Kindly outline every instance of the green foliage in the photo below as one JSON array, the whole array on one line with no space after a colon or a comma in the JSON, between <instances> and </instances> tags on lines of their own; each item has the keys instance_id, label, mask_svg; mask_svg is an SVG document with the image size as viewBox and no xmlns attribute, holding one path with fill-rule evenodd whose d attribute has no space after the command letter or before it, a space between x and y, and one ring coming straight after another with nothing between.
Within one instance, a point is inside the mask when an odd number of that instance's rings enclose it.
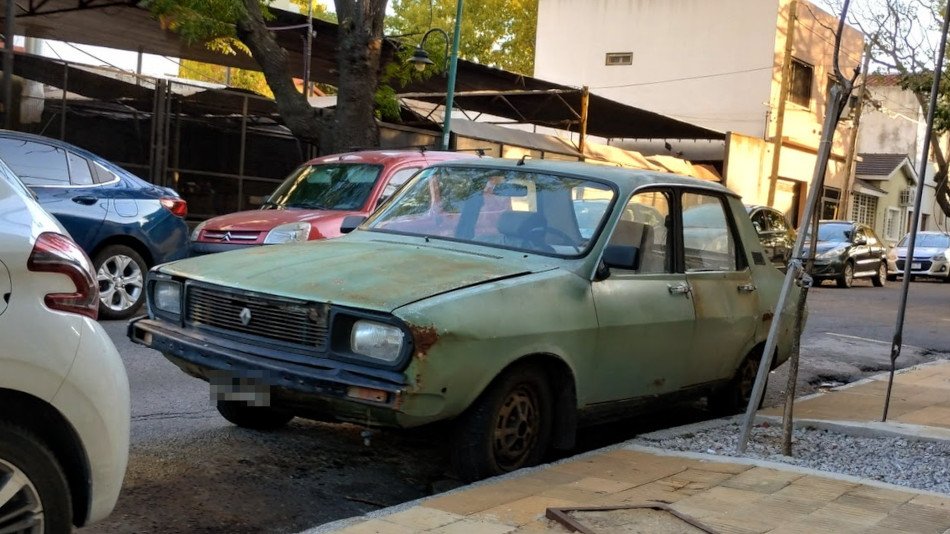
<instances>
[{"instance_id":1,"label":"green foliage","mask_svg":"<svg viewBox=\"0 0 950 534\"><path fill-rule=\"evenodd\" d=\"M311 0L310 4L313 6L313 18L333 23L337 23L337 18L336 13L330 11L326 4L325 4L320 0ZM308 11L308 0L291 0L291 3L297 6L301 14L307 15Z\"/></svg>"},{"instance_id":2,"label":"green foliage","mask_svg":"<svg viewBox=\"0 0 950 534\"><path fill-rule=\"evenodd\" d=\"M188 60L184 60L180 63L179 76L183 78L223 84L228 81L227 68L223 66ZM262 73L255 71L232 68L230 75L230 86L233 87L246 89L273 99L273 95Z\"/></svg>"},{"instance_id":3,"label":"green foliage","mask_svg":"<svg viewBox=\"0 0 950 534\"><path fill-rule=\"evenodd\" d=\"M468 0L463 6L459 56L464 59L529 75L533 73L538 0ZM421 39L423 33L432 28L442 28L451 37L454 26L457 0L392 0L393 14L387 18L387 33L394 35L418 35L417 39ZM427 40L426 47L435 62L441 64L434 55L444 56L445 44L441 36L434 33Z\"/></svg>"},{"instance_id":4,"label":"green foliage","mask_svg":"<svg viewBox=\"0 0 950 534\"><path fill-rule=\"evenodd\" d=\"M152 13L159 17L162 27L176 32L187 42L213 41L220 38L235 38L235 22L247 15L243 3L239 0L151 0L148 7Z\"/></svg>"}]
</instances>

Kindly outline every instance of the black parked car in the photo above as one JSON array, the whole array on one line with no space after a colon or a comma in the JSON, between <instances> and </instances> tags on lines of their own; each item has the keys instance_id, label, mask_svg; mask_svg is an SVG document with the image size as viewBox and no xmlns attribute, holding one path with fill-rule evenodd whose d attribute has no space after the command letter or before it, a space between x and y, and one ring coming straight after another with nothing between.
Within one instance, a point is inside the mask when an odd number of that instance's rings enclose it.
<instances>
[{"instance_id":1,"label":"black parked car","mask_svg":"<svg viewBox=\"0 0 950 534\"><path fill-rule=\"evenodd\" d=\"M797 234L784 214L778 210L767 206L753 205L745 205L746 209L751 219L764 251L775 266L785 272L797 237Z\"/></svg>"},{"instance_id":2,"label":"black parked car","mask_svg":"<svg viewBox=\"0 0 950 534\"><path fill-rule=\"evenodd\" d=\"M849 221L823 220L819 221L817 246L814 266L811 275L818 282L829 279L835 280L838 286L844 288L851 287L854 278L870 278L874 286L881 287L885 284L887 273L886 247L876 235L871 228L866 225ZM810 245L807 235L803 255L808 256Z\"/></svg>"}]
</instances>

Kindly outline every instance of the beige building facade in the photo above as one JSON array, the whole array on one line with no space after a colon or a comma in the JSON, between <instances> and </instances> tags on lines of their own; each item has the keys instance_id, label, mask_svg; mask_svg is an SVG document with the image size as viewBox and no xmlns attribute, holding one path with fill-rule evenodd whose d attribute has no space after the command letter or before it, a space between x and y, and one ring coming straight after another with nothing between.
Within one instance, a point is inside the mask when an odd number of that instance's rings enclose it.
<instances>
[{"instance_id":1,"label":"beige building facade","mask_svg":"<svg viewBox=\"0 0 950 534\"><path fill-rule=\"evenodd\" d=\"M568 85L588 85L592 93L729 134L720 155L726 184L751 204L770 204L782 209L797 224L813 176L816 157L833 71L834 31L838 18L803 0L539 0L535 76ZM826 178L822 216L835 217L841 213L849 166L850 121L843 121L837 131ZM841 71L849 77L861 63L864 40L862 34L850 26L845 26L840 57ZM610 143L638 148L638 141L614 140ZM781 142L775 179L771 177L779 138ZM795 16L788 42L789 14L793 7ZM783 85L783 68L789 73ZM584 40L570 36L595 36Z\"/></svg>"}]
</instances>

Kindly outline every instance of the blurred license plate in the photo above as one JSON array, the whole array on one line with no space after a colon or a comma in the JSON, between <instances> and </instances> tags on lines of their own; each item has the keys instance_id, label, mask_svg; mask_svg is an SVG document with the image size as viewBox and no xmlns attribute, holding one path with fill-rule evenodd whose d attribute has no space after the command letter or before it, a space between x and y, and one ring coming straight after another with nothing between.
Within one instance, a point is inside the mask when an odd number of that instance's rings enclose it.
<instances>
[{"instance_id":1,"label":"blurred license plate","mask_svg":"<svg viewBox=\"0 0 950 534\"><path fill-rule=\"evenodd\" d=\"M911 266L913 270L921 269L922 265L922 264L918 262L919 263L912 263Z\"/></svg>"},{"instance_id":2,"label":"blurred license plate","mask_svg":"<svg viewBox=\"0 0 950 534\"><path fill-rule=\"evenodd\" d=\"M265 407L270 405L270 388L267 384L261 383L258 377L239 376L210 376L211 403L220 401L239 401L251 406Z\"/></svg>"}]
</instances>

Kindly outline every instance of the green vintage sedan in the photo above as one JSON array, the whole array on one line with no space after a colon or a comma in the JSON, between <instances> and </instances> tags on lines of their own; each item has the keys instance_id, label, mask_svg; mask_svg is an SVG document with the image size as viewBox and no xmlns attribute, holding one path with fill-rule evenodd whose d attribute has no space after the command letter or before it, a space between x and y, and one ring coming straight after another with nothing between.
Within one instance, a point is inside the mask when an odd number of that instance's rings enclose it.
<instances>
[{"instance_id":1,"label":"green vintage sedan","mask_svg":"<svg viewBox=\"0 0 950 534\"><path fill-rule=\"evenodd\" d=\"M575 163L486 159L446 163L423 170L357 228L343 238L238 251L168 263L152 271L147 282L148 316L134 320L128 329L132 340L160 351L188 374L209 381L221 415L236 425L260 429L276 428L297 417L404 428L450 422L452 460L459 476L469 481L539 463L550 448L571 448L578 426L633 414L674 398L706 396L717 411L737 411L747 403L783 278L765 255L739 197L719 185L675 175ZM788 358L791 322L783 326L775 365Z\"/></svg>"}]
</instances>

